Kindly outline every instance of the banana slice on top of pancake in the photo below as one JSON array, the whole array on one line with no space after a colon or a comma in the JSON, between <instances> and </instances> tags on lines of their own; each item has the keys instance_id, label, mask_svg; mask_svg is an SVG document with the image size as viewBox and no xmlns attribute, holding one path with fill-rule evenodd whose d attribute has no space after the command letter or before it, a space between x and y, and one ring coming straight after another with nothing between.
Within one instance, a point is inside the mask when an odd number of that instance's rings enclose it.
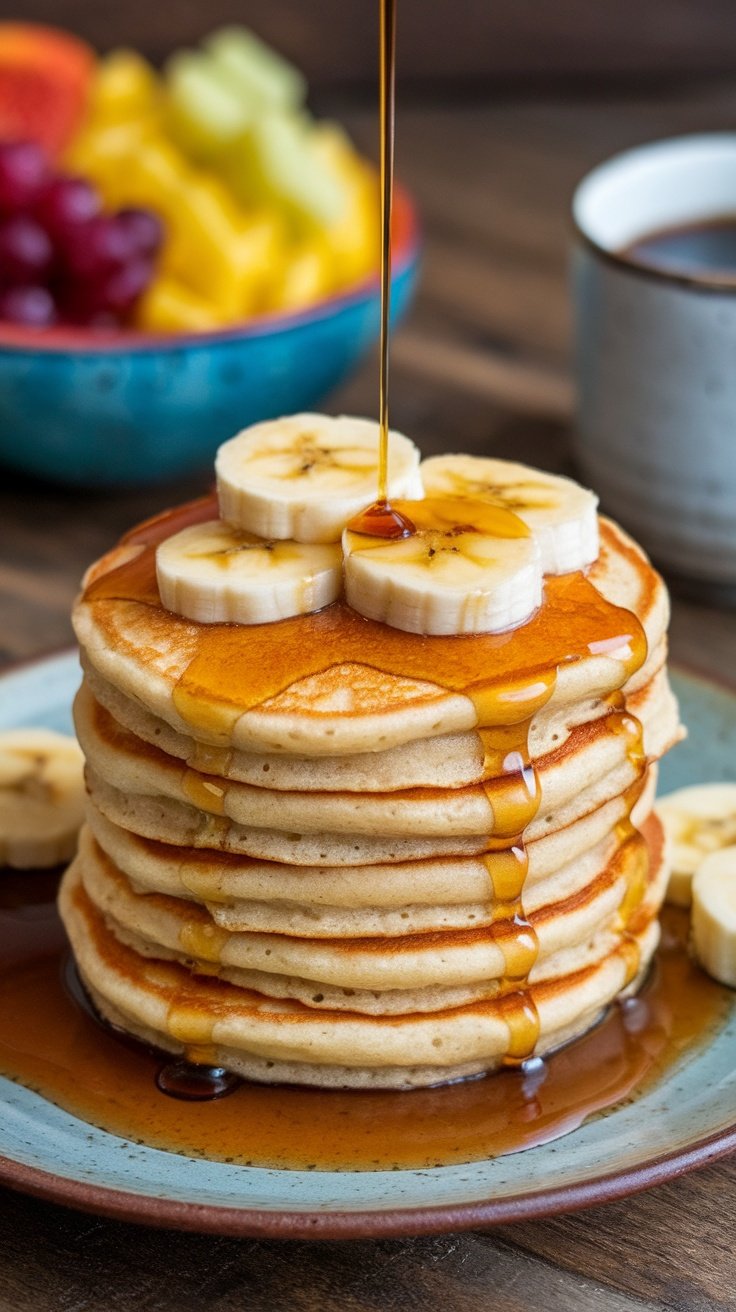
<instances>
[{"instance_id":1,"label":"banana slice on top of pancake","mask_svg":"<svg viewBox=\"0 0 736 1312\"><path fill-rule=\"evenodd\" d=\"M220 446L216 459L216 474L221 518L249 532L268 539L291 539L306 543L338 543L348 520L376 499L379 456L379 424L367 419L306 413L254 425ZM392 431L389 435L388 460L388 496L412 498L422 496L418 449L407 437Z\"/></svg>"},{"instance_id":2,"label":"banana slice on top of pancake","mask_svg":"<svg viewBox=\"0 0 736 1312\"><path fill-rule=\"evenodd\" d=\"M342 588L342 555L339 545L264 539L218 520L192 525L162 542L156 552L156 573L163 607L187 618L203 623L230 622L245 624L266 623L317 610L335 601Z\"/></svg>"},{"instance_id":3,"label":"banana slice on top of pancake","mask_svg":"<svg viewBox=\"0 0 736 1312\"><path fill-rule=\"evenodd\" d=\"M484 500L439 496L416 501L391 501L400 536L388 538L361 533L348 525L343 535L346 600L351 607L366 617L409 632L430 635L454 635L501 631L526 622L542 602L542 572L538 544L526 525L512 511Z\"/></svg>"},{"instance_id":4,"label":"banana slice on top of pancake","mask_svg":"<svg viewBox=\"0 0 736 1312\"><path fill-rule=\"evenodd\" d=\"M419 467L426 496L468 497L487 499L514 512L528 527L538 542L543 574L557 575L583 569L597 559L599 553L598 500L595 494L570 479L536 470L521 464L498 459L458 454L429 458Z\"/></svg>"},{"instance_id":5,"label":"banana slice on top of pancake","mask_svg":"<svg viewBox=\"0 0 736 1312\"><path fill-rule=\"evenodd\" d=\"M376 500L379 449L378 425L365 419L304 414L254 425L219 448L216 465L221 520L187 528L158 547L157 572L162 602L169 610L201 622L263 623L319 610L340 596L343 564L338 544L341 536L347 604L364 616L408 632L433 636L499 632L524 624L541 604L544 575L583 569L599 555L597 497L574 482L509 462L461 455L433 458L420 465L418 448L400 433L389 434L388 498L398 515L380 531L370 532L353 518Z\"/></svg>"}]
</instances>

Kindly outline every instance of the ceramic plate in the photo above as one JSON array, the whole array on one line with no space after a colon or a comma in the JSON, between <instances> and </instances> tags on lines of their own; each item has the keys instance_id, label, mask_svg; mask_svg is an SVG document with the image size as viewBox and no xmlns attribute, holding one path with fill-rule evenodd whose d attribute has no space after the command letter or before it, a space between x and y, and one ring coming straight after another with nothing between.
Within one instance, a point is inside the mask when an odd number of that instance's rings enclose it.
<instances>
[{"instance_id":1,"label":"ceramic plate","mask_svg":"<svg viewBox=\"0 0 736 1312\"><path fill-rule=\"evenodd\" d=\"M685 1058L631 1105L622 1105L555 1142L501 1158L427 1170L322 1173L248 1168L199 1160L136 1145L80 1121L26 1089L0 1078L0 1181L49 1199L139 1222L229 1234L304 1237L402 1235L474 1227L564 1211L615 1198L675 1176L736 1149L736 996L729 1020L710 1043ZM682 672L673 678L691 736L663 765L662 786L665 791L686 782L733 777L736 754L736 694ZM75 654L62 654L10 672L0 682L0 728L34 723L64 731L70 728L70 704L80 676Z\"/></svg>"}]
</instances>

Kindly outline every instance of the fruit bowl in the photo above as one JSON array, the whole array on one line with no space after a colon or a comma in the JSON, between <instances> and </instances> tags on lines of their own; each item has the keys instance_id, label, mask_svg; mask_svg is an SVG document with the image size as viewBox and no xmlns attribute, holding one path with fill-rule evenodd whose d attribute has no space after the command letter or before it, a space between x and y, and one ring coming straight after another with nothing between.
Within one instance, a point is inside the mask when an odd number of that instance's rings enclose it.
<instances>
[{"instance_id":1,"label":"fruit bowl","mask_svg":"<svg viewBox=\"0 0 736 1312\"><path fill-rule=\"evenodd\" d=\"M376 339L379 323L378 275L296 314L265 315L240 325L208 333L155 335L140 332L62 327L33 329L0 322L0 463L64 485L83 487L135 486L164 481L207 465L219 444L245 425L284 413L311 409L356 366ZM420 243L415 210L406 193L398 192L395 206L391 320L395 323L407 309L417 279Z\"/></svg>"}]
</instances>

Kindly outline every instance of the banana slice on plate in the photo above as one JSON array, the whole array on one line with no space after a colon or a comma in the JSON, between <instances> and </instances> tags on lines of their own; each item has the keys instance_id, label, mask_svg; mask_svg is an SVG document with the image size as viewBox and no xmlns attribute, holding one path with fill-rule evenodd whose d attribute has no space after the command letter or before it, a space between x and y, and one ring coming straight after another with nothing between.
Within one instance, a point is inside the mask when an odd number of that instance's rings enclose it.
<instances>
[{"instance_id":1,"label":"banana slice on plate","mask_svg":"<svg viewBox=\"0 0 736 1312\"><path fill-rule=\"evenodd\" d=\"M348 520L376 499L379 451L378 423L359 418L301 414L254 425L220 447L215 461L221 518L260 537L312 543L338 542ZM388 473L389 497L422 497L422 487L419 472L419 451L409 439L395 431L389 434Z\"/></svg>"},{"instance_id":2,"label":"banana slice on plate","mask_svg":"<svg viewBox=\"0 0 736 1312\"><path fill-rule=\"evenodd\" d=\"M506 508L467 498L429 497L421 501L392 501L392 509L410 522L415 531L396 538L373 537L347 528L343 536L346 599L351 607L367 617L408 632L435 635L467 634L502 631L525 623L541 603L542 579L538 545L523 522Z\"/></svg>"},{"instance_id":3,"label":"banana slice on plate","mask_svg":"<svg viewBox=\"0 0 736 1312\"><path fill-rule=\"evenodd\" d=\"M266 540L218 520L192 525L162 542L156 550L156 568L159 590L164 608L201 623L230 622L245 624L266 623L318 610L336 600L342 588L342 555L339 544L310 544L294 541Z\"/></svg>"},{"instance_id":4,"label":"banana slice on plate","mask_svg":"<svg viewBox=\"0 0 736 1312\"><path fill-rule=\"evenodd\" d=\"M539 544L542 573L556 575L583 569L597 559L599 553L598 500L595 494L570 479L542 472L520 464L497 459L464 455L448 455L426 459L419 468L426 496L465 496L488 499L512 511L527 524Z\"/></svg>"},{"instance_id":5,"label":"banana slice on plate","mask_svg":"<svg viewBox=\"0 0 736 1312\"><path fill-rule=\"evenodd\" d=\"M711 853L699 865L692 882L692 939L695 955L702 966L711 976L732 988L736 988L736 844Z\"/></svg>"},{"instance_id":6,"label":"banana slice on plate","mask_svg":"<svg viewBox=\"0 0 736 1312\"><path fill-rule=\"evenodd\" d=\"M655 809L670 841L672 853L672 871L666 897L668 902L685 907L691 904L691 887L693 876L705 857L719 849L736 843L736 783L708 783L681 788L657 800Z\"/></svg>"},{"instance_id":7,"label":"banana slice on plate","mask_svg":"<svg viewBox=\"0 0 736 1312\"><path fill-rule=\"evenodd\" d=\"M22 869L50 867L70 859L76 850L77 834L83 820L84 803L83 756L76 739L41 728L24 728L0 733L0 864Z\"/></svg>"}]
</instances>

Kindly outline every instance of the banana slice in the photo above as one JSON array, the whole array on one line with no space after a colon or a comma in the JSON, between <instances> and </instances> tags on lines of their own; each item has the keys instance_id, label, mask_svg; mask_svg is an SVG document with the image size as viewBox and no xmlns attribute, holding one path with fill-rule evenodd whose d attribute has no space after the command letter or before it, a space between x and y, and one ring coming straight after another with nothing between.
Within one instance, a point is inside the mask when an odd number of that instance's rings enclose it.
<instances>
[{"instance_id":1,"label":"banana slice","mask_svg":"<svg viewBox=\"0 0 736 1312\"><path fill-rule=\"evenodd\" d=\"M685 907L691 904L691 886L694 873L707 855L736 842L736 783L711 783L685 787L657 800L655 809L670 841L672 852L672 871L666 897L668 902Z\"/></svg>"},{"instance_id":2,"label":"banana slice","mask_svg":"<svg viewBox=\"0 0 736 1312\"><path fill-rule=\"evenodd\" d=\"M40 728L26 728L0 733L0 864L22 869L49 867L71 859L76 849L77 834L83 820L84 803L83 756L76 739Z\"/></svg>"},{"instance_id":3,"label":"banana slice","mask_svg":"<svg viewBox=\"0 0 736 1312\"><path fill-rule=\"evenodd\" d=\"M254 425L220 447L215 461L221 518L263 538L316 543L338 542L348 520L376 499L379 431L376 422L358 418L302 414ZM422 497L422 487L419 472L419 451L409 439L396 432L389 433L388 490L390 497Z\"/></svg>"},{"instance_id":4,"label":"banana slice","mask_svg":"<svg viewBox=\"0 0 736 1312\"><path fill-rule=\"evenodd\" d=\"M349 605L363 615L408 632L432 635L465 634L501 631L525 623L541 603L542 581L538 546L521 519L504 508L474 499L438 497L417 501L393 501L391 506L415 526L412 535L391 539L369 536L346 528L343 538L346 597Z\"/></svg>"},{"instance_id":5,"label":"banana slice","mask_svg":"<svg viewBox=\"0 0 736 1312\"><path fill-rule=\"evenodd\" d=\"M596 496L570 479L545 473L520 464L497 459L464 455L448 455L426 459L419 468L426 496L468 496L476 498L488 498L512 511L526 523L539 544L543 574L557 575L583 569L597 559L599 553L598 500Z\"/></svg>"},{"instance_id":6,"label":"banana slice","mask_svg":"<svg viewBox=\"0 0 736 1312\"><path fill-rule=\"evenodd\" d=\"M204 623L231 622L246 624L266 623L320 609L336 599L342 588L342 557L339 545L265 540L245 531L234 528L219 519L191 526L159 544L156 555L156 568L159 590L164 607L184 617Z\"/></svg>"},{"instance_id":7,"label":"banana slice","mask_svg":"<svg viewBox=\"0 0 736 1312\"><path fill-rule=\"evenodd\" d=\"M711 853L702 861L692 880L692 939L695 955L702 966L711 976L732 988L736 988L736 844Z\"/></svg>"}]
</instances>

